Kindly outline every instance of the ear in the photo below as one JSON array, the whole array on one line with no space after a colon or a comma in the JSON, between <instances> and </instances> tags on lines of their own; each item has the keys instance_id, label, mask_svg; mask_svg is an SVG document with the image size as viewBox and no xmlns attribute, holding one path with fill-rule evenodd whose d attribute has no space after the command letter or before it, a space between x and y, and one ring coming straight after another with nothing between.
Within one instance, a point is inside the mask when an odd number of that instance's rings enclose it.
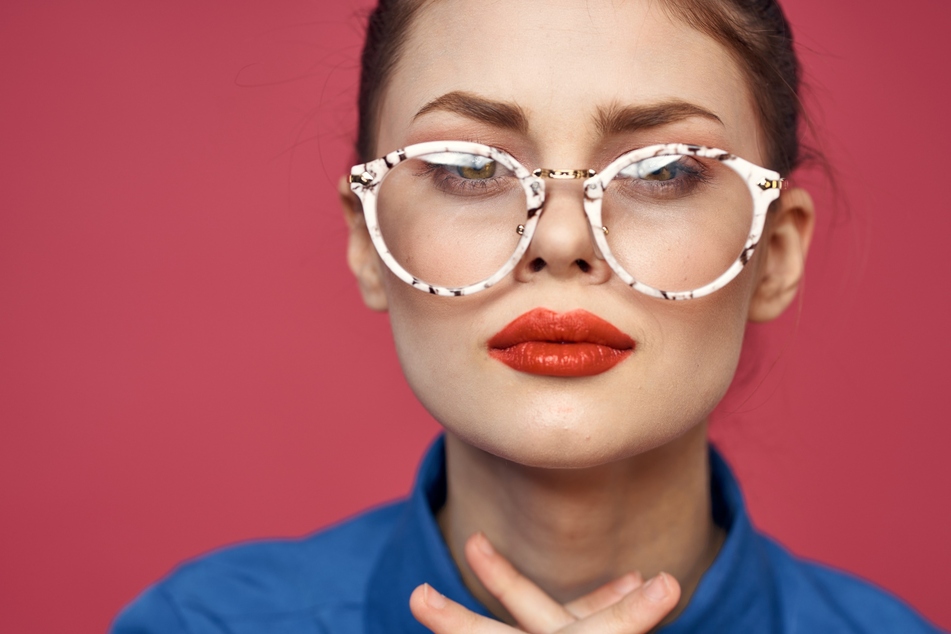
<instances>
[{"instance_id":1,"label":"ear","mask_svg":"<svg viewBox=\"0 0 951 634\"><path fill-rule=\"evenodd\" d=\"M794 188L782 192L771 211L766 233L760 247L763 251L758 269L758 278L749 309L749 321L764 322L777 318L793 300L802 283L806 257L815 225L815 209L812 199L804 189Z\"/></svg>"},{"instance_id":2,"label":"ear","mask_svg":"<svg viewBox=\"0 0 951 634\"><path fill-rule=\"evenodd\" d=\"M387 300L383 285L383 271L370 237L365 221L359 198L351 191L348 178L344 176L338 183L338 191L349 231L347 255L348 265L356 278L364 301L367 307L376 311L387 311Z\"/></svg>"}]
</instances>

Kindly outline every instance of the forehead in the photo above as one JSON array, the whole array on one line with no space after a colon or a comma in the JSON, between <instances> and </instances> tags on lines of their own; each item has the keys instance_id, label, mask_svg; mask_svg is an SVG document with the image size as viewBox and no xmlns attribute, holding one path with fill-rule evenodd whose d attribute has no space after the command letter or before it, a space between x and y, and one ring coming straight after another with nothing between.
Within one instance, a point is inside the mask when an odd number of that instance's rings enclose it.
<instances>
[{"instance_id":1,"label":"forehead","mask_svg":"<svg viewBox=\"0 0 951 634\"><path fill-rule=\"evenodd\" d=\"M593 138L594 116L598 108L650 103L674 99L698 105L716 114L723 122L725 140L734 146L723 148L756 160L756 126L748 88L735 62L723 47L701 32L669 17L656 0L499 0L493 1L433 0L416 16L382 102L378 149L383 153L404 144L417 112L429 102L449 92L462 91L517 104L529 119L530 134L539 139L551 139L554 132L563 143L580 143Z\"/></svg>"}]
</instances>

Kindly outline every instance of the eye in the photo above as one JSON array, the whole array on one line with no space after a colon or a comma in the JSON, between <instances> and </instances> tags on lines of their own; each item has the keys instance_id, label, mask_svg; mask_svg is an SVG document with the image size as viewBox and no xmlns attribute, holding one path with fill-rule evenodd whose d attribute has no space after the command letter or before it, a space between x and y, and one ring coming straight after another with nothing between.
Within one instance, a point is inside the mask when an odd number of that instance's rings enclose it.
<instances>
[{"instance_id":1,"label":"eye","mask_svg":"<svg viewBox=\"0 0 951 634\"><path fill-rule=\"evenodd\" d=\"M497 163L490 158L472 154L462 153L447 152L430 155L424 157L425 162L433 166L441 167L462 177L469 180L483 180L492 178L496 175Z\"/></svg>"},{"instance_id":2,"label":"eye","mask_svg":"<svg viewBox=\"0 0 951 634\"><path fill-rule=\"evenodd\" d=\"M702 160L690 155L662 155L641 160L622 169L614 179L615 187L629 196L645 196L655 199L664 198L671 199L695 194L702 188L709 185L710 169Z\"/></svg>"},{"instance_id":3,"label":"eye","mask_svg":"<svg viewBox=\"0 0 951 634\"><path fill-rule=\"evenodd\" d=\"M427 180L433 189L451 195L473 197L497 195L505 192L520 189L519 179L505 164L486 156L464 152L438 152L419 157L408 162L398 173L407 173L408 169L418 178ZM404 167L408 164L416 167Z\"/></svg>"},{"instance_id":4,"label":"eye","mask_svg":"<svg viewBox=\"0 0 951 634\"><path fill-rule=\"evenodd\" d=\"M494 161L487 161L482 167L464 166L458 166L457 170L460 175L461 176L468 179L486 179L495 176L496 164Z\"/></svg>"},{"instance_id":5,"label":"eye","mask_svg":"<svg viewBox=\"0 0 951 634\"><path fill-rule=\"evenodd\" d=\"M644 159L631 165L622 170L620 174L626 177L649 181L657 181L661 182L673 180L680 174L684 172L690 173L691 169L686 162L690 158L682 155L667 155Z\"/></svg>"},{"instance_id":6,"label":"eye","mask_svg":"<svg viewBox=\"0 0 951 634\"><path fill-rule=\"evenodd\" d=\"M673 164L677 161L675 159L662 165L657 166L651 165L643 165L642 176L643 180L660 181L668 181L676 177L677 173L677 166Z\"/></svg>"}]
</instances>

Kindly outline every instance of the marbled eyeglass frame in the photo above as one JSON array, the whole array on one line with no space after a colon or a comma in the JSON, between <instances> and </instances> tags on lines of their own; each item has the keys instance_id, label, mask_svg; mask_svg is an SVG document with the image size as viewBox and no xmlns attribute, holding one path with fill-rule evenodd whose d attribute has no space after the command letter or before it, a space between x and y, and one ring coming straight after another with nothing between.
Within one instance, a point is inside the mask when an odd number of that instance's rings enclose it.
<instances>
[{"instance_id":1,"label":"marbled eyeglass frame","mask_svg":"<svg viewBox=\"0 0 951 634\"><path fill-rule=\"evenodd\" d=\"M509 274L523 257L531 242L545 204L545 178L560 179L584 179L583 186L584 195L583 206L597 249L615 273L632 288L648 296L669 300L682 300L703 297L723 287L735 278L750 260L761 238L770 204L778 198L787 182L779 174L719 149L680 143L654 145L637 149L620 156L599 172L592 170L562 170L540 169L531 172L503 150L482 144L462 141L434 141L415 144L394 151L380 158L353 166L349 178L350 186L360 200L368 231L375 248L385 264L399 279L422 291L441 296L464 296L488 289ZM753 203L750 231L742 251L728 269L711 282L693 290L674 291L652 287L636 279L620 265L608 246L602 221L602 200L606 189L615 176L630 165L649 158L670 155L695 156L719 161L737 173L747 184ZM377 214L378 188L388 172L404 161L426 155L449 152L467 153L488 158L507 168L519 179L527 198L525 221L517 227L521 236L510 258L491 276L467 286L453 287L433 285L409 273L392 255L381 232Z\"/></svg>"}]
</instances>

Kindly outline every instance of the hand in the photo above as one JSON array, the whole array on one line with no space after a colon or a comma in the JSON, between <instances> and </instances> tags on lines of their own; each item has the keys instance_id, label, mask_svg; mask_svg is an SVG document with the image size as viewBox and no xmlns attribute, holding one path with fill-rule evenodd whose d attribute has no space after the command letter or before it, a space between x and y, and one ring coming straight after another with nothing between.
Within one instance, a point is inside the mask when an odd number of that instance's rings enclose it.
<instances>
[{"instance_id":1,"label":"hand","mask_svg":"<svg viewBox=\"0 0 951 634\"><path fill-rule=\"evenodd\" d=\"M676 605L680 596L680 586L672 576L662 572L645 583L638 573L629 573L572 602L559 604L518 571L503 557L495 551L483 534L477 533L468 540L465 547L466 558L475 574L491 594L496 597L515 619L522 630L535 634L644 634L659 623ZM427 583L415 588L410 600L410 607L415 617L435 634L509 634L520 631L501 622L480 616L440 594Z\"/></svg>"}]
</instances>

